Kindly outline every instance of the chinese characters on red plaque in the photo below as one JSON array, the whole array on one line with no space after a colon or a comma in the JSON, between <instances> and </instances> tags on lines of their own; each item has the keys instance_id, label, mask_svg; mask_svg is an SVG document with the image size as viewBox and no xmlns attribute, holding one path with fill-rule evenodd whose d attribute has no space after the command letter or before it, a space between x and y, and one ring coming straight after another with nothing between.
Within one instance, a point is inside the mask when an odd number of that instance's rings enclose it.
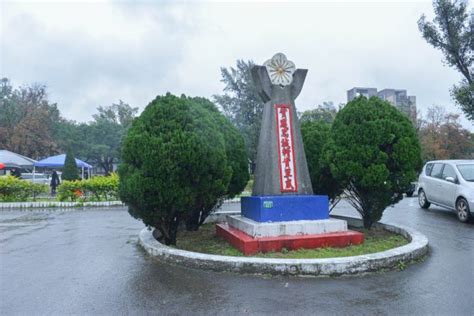
<instances>
[{"instance_id":1,"label":"chinese characters on red plaque","mask_svg":"<svg viewBox=\"0 0 474 316\"><path fill-rule=\"evenodd\" d=\"M280 188L281 192L297 192L297 185L296 169L294 151L294 142L292 122L292 114L290 104L275 104L275 109L277 125L277 136L279 160L280 178Z\"/></svg>"}]
</instances>

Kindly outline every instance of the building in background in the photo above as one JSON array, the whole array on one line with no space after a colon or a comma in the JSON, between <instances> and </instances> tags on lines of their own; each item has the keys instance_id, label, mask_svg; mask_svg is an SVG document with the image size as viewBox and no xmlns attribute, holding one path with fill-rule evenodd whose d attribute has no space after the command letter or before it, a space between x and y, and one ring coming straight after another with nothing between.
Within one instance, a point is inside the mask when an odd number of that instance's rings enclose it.
<instances>
[{"instance_id":1,"label":"building in background","mask_svg":"<svg viewBox=\"0 0 474 316\"><path fill-rule=\"evenodd\" d=\"M347 91L347 98L348 102L359 96L363 96L367 98L369 98L373 96L377 96L377 88L376 88L355 87L350 90Z\"/></svg>"},{"instance_id":2,"label":"building in background","mask_svg":"<svg viewBox=\"0 0 474 316\"><path fill-rule=\"evenodd\" d=\"M416 121L416 96L407 96L407 91L402 89L384 89L377 92L377 88L355 87L347 91L347 100L348 102L359 96L364 96L368 98L373 96L377 96L383 100L387 101L390 103L402 112L408 115L410 119L414 122Z\"/></svg>"}]
</instances>

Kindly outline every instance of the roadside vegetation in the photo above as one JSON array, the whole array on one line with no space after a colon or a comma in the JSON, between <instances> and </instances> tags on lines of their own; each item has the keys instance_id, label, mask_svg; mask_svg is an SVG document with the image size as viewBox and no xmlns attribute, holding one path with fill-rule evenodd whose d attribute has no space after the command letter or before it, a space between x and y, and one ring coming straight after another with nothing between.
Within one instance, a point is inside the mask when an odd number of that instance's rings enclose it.
<instances>
[{"instance_id":1,"label":"roadside vegetation","mask_svg":"<svg viewBox=\"0 0 474 316\"><path fill-rule=\"evenodd\" d=\"M115 173L113 173L108 176L98 176L83 180L63 181L59 186L57 190L57 199L60 201L79 201L83 202L94 201L102 201L119 200L118 194L119 182L119 176Z\"/></svg>"},{"instance_id":2,"label":"roadside vegetation","mask_svg":"<svg viewBox=\"0 0 474 316\"><path fill-rule=\"evenodd\" d=\"M36 183L11 176L6 176L0 177L0 202L20 202L39 201L43 202L60 201L66 201L87 202L119 200L118 195L119 179L117 174L113 173L109 176L97 176L84 180L63 181L57 188L57 194L54 198L49 195L51 189L48 185Z\"/></svg>"},{"instance_id":3,"label":"roadside vegetation","mask_svg":"<svg viewBox=\"0 0 474 316\"><path fill-rule=\"evenodd\" d=\"M0 202L20 202L30 200L28 199L36 200L36 197L40 195L48 192L49 188L48 186L41 184L33 183L29 181L19 179L13 176L4 176L0 178Z\"/></svg>"}]
</instances>

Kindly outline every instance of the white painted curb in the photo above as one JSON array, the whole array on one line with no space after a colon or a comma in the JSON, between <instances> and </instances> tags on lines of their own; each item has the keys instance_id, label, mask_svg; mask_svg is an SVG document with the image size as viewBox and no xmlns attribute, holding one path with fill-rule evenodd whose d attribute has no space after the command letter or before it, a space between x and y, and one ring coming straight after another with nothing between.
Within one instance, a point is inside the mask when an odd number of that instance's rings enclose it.
<instances>
[{"instance_id":1,"label":"white painted curb","mask_svg":"<svg viewBox=\"0 0 474 316\"><path fill-rule=\"evenodd\" d=\"M93 207L116 206L121 206L126 205L121 201L113 201L91 202L67 202L51 201L49 202L0 202L0 209L16 209L21 208L19 209L32 208L61 208L82 207Z\"/></svg>"},{"instance_id":2,"label":"white painted curb","mask_svg":"<svg viewBox=\"0 0 474 316\"><path fill-rule=\"evenodd\" d=\"M150 255L168 263L182 265L189 267L217 271L226 271L244 273L325 276L334 276L354 274L378 271L382 269L390 269L397 266L425 256L428 251L428 239L420 233L409 228L389 225L379 223L378 225L390 231L401 234L410 240L409 244L379 253L348 257L317 259L282 259L247 257L222 256L198 253L172 248L159 243L153 236L151 231L146 228L142 229L139 235L139 243Z\"/></svg>"}]
</instances>

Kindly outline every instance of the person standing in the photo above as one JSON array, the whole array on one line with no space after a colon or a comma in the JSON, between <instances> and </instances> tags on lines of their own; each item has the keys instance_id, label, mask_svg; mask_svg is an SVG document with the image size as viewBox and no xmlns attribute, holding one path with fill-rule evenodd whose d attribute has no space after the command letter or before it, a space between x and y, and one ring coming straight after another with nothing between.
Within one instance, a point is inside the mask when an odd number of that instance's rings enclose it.
<instances>
[{"instance_id":1,"label":"person standing","mask_svg":"<svg viewBox=\"0 0 474 316\"><path fill-rule=\"evenodd\" d=\"M52 174L50 185L51 187L51 196L55 196L56 194L56 189L58 185L59 187L60 182L59 177L55 169Z\"/></svg>"},{"instance_id":2,"label":"person standing","mask_svg":"<svg viewBox=\"0 0 474 316\"><path fill-rule=\"evenodd\" d=\"M21 179L21 171L17 168L13 168L11 172L11 175L19 179L20 177Z\"/></svg>"}]
</instances>

